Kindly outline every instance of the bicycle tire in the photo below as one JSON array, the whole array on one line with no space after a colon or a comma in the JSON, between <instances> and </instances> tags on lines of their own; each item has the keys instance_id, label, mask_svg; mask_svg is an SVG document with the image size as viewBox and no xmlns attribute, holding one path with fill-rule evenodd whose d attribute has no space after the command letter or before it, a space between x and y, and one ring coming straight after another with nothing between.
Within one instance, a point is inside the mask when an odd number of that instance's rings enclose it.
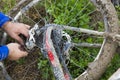
<instances>
[{"instance_id":1,"label":"bicycle tire","mask_svg":"<svg viewBox=\"0 0 120 80\"><path fill-rule=\"evenodd\" d=\"M112 58L113 57L117 47L117 43L112 40L111 38L107 37L106 36L103 42L102 46L99 52L99 53L94 61L88 65L88 67L86 71L81 75L74 80L98 80L104 72L107 67L107 65L111 62ZM91 1L95 2L95 5L100 8L103 15L104 15L104 19L106 19L109 21L107 22L105 21L104 21L106 28L106 32L113 33L118 33L118 20L116 12L113 5L112 5L111 1L101 0L100 0L101 4L98 5L99 0L98 2L97 2L93 0ZM107 5L103 7L105 8L101 8L104 6L100 6L104 4L105 4ZM109 22L109 25L112 27L108 27L108 23ZM104 12L107 11L107 14ZM21 10L23 10L22 8ZM104 61L105 59L105 63ZM112 23L114 24L111 24Z\"/></svg>"}]
</instances>

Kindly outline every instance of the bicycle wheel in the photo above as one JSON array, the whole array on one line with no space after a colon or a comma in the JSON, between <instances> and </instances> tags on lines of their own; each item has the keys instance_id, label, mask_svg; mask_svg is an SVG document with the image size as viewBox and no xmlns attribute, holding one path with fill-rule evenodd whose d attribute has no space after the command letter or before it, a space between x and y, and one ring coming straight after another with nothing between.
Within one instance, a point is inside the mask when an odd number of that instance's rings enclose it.
<instances>
[{"instance_id":1,"label":"bicycle wheel","mask_svg":"<svg viewBox=\"0 0 120 80\"><path fill-rule=\"evenodd\" d=\"M99 1L97 2L93 0L92 0L100 9L101 13L98 11L96 9L90 1L86 0L43 0L33 0L33 3L32 1L28 2L28 4L22 6L25 8L21 8L20 12L14 17L14 20L18 20L16 21L21 22L28 24L32 26L37 23L41 27L47 25L45 24L50 24L54 23L55 24L59 24L60 27L64 27L65 31L66 32L71 36L72 42L72 48L69 53L70 57L68 56L70 59L68 64L68 68L73 78L77 80L98 80L101 76L107 67L107 66L110 62L115 52L117 45L117 43L112 40L112 39L108 37L104 37L98 36L93 33L95 31L93 30L102 31L113 33L117 33L118 31L118 22L114 7L110 1L101 0L99 5L96 4L100 2ZM88 32L81 31L82 29L80 28L86 28L87 30L90 29L94 31L90 33ZM50 76L46 79L52 79ZM101 6L104 4L106 4L106 6ZM75 27L70 27L70 26L74 26ZM17 9L18 11L20 10L18 9ZM100 18L103 17L103 19ZM104 25L105 27L105 28L103 27ZM67 26L62 26L65 25ZM99 48L94 48L97 47Z\"/></svg>"}]
</instances>

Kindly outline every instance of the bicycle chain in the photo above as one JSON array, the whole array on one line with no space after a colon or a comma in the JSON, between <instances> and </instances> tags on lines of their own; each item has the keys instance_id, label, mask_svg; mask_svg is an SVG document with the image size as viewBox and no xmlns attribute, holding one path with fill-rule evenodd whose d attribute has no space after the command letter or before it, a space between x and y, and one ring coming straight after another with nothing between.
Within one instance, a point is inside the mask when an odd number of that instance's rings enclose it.
<instances>
[{"instance_id":1,"label":"bicycle chain","mask_svg":"<svg viewBox=\"0 0 120 80\"><path fill-rule=\"evenodd\" d=\"M39 27L36 23L34 26L34 27L29 30L29 33L30 37L26 40L25 47L26 45L25 49L29 52L33 51L34 49L34 47L38 46L36 47L41 48L41 51L44 51L42 47L44 45L43 42L44 38L43 40L44 33L47 28L47 27L51 26L55 27L58 25L52 24L48 24L44 27L40 28ZM61 49L64 56L66 56L66 59L69 59L69 52L68 51L70 50L71 44L71 39L69 35L63 31L61 31L63 30L59 28L59 30L55 29L57 30L53 30L53 31L53 34L51 34L55 36L51 38L58 39L56 40L53 40L53 43L55 43L55 41L58 41L56 42L60 44L57 46L61 46ZM66 43L62 38L62 37L66 37L67 39ZM58 31L56 32L54 32L54 31ZM60 42L61 41L63 42ZM63 44L65 45L62 45Z\"/></svg>"}]
</instances>

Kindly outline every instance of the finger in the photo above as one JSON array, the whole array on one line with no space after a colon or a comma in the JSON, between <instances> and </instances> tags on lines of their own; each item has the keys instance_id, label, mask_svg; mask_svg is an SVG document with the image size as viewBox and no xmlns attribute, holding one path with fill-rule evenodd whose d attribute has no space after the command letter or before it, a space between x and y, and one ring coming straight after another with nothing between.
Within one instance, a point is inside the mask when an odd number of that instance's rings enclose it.
<instances>
[{"instance_id":1,"label":"finger","mask_svg":"<svg viewBox=\"0 0 120 80\"><path fill-rule=\"evenodd\" d=\"M20 31L20 33L24 35L24 36L28 38L29 36L29 30L25 28L25 29Z\"/></svg>"},{"instance_id":2,"label":"finger","mask_svg":"<svg viewBox=\"0 0 120 80\"><path fill-rule=\"evenodd\" d=\"M27 29L30 29L31 26L24 24Z\"/></svg>"},{"instance_id":3,"label":"finger","mask_svg":"<svg viewBox=\"0 0 120 80\"><path fill-rule=\"evenodd\" d=\"M23 56L23 57L28 55L28 52L23 49L23 46L22 46L18 44L20 46L18 46L22 56Z\"/></svg>"},{"instance_id":4,"label":"finger","mask_svg":"<svg viewBox=\"0 0 120 80\"><path fill-rule=\"evenodd\" d=\"M13 38L18 41L21 45L24 45L24 43L22 39L17 35L14 35Z\"/></svg>"}]
</instances>

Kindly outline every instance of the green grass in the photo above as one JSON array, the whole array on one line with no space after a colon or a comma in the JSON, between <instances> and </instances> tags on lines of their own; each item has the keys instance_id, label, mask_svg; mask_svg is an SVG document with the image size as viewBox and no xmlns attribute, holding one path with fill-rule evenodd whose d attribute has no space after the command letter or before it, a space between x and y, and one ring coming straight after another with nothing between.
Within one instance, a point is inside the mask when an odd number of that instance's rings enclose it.
<instances>
[{"instance_id":1,"label":"green grass","mask_svg":"<svg viewBox=\"0 0 120 80\"><path fill-rule=\"evenodd\" d=\"M73 26L86 28L93 29L93 27L89 25L91 21L91 16L89 14L95 9L94 6L93 7L91 3L87 3L90 1L86 0L79 0L77 1L79 2L75 3L76 0L70 0L70 2L66 2L69 0L56 0L57 2L55 3L51 0L50 1L52 2L46 2L47 12L54 17L54 23L59 24L69 25ZM77 67L73 67L75 66L73 64L69 65L70 70L74 78L75 77L79 75L79 73L83 72L83 71L87 66L88 62L91 62L93 59L88 55L92 55L93 56L97 54L98 50L99 49L91 48L73 48L75 49L71 51L71 56L72 56L70 64L71 63L76 63L81 68ZM116 54L111 63L112 64L109 64L108 68L104 74L103 75L101 79L102 80L107 80L112 74L114 72L120 67L120 58L119 54ZM38 67L41 71L41 72L45 73L42 78L43 80L48 78L48 75L50 79L54 80L50 66L48 65L48 61L42 58L43 56L39 59L38 60ZM16 1L14 0L1 0L0 3L0 11L1 11L6 14L11 10L16 3ZM99 40L93 39L90 37L89 37L86 39L80 39L81 35L80 32L75 39L75 37L74 37L71 39L75 42L84 42L86 41L91 43L96 41L97 42L102 42L102 40L100 38ZM99 30L103 30L103 23L99 22L98 23L99 27ZM74 35L77 33L68 31L66 31L72 35ZM118 12L119 17L120 17L119 12L120 14L120 8L118 7L117 6ZM22 60L18 62L22 64L25 61L23 60ZM88 8L83 8L86 6ZM46 18L48 18L47 16ZM77 14L79 15L76 15ZM49 76L50 75L52 76Z\"/></svg>"},{"instance_id":2,"label":"green grass","mask_svg":"<svg viewBox=\"0 0 120 80\"><path fill-rule=\"evenodd\" d=\"M0 11L1 11L6 14L13 8L16 2L16 0L0 0Z\"/></svg>"},{"instance_id":3,"label":"green grass","mask_svg":"<svg viewBox=\"0 0 120 80\"><path fill-rule=\"evenodd\" d=\"M117 55L116 53L111 63L109 64L107 70L106 68L106 72L105 72L100 80L106 80L116 71L117 71L118 68L120 68L120 63L119 65L120 59L120 54L117 53Z\"/></svg>"},{"instance_id":4,"label":"green grass","mask_svg":"<svg viewBox=\"0 0 120 80\"><path fill-rule=\"evenodd\" d=\"M54 17L54 23L58 24L62 24L66 25L67 23L67 25L83 27L87 28L90 26L88 26L90 19L90 17L88 16L91 11L89 11L94 9L94 8L89 1L90 0L76 0L78 1L74 0L61 0L53 1L55 0L50 0L49 4L48 2L47 4L46 2L47 12Z\"/></svg>"}]
</instances>

